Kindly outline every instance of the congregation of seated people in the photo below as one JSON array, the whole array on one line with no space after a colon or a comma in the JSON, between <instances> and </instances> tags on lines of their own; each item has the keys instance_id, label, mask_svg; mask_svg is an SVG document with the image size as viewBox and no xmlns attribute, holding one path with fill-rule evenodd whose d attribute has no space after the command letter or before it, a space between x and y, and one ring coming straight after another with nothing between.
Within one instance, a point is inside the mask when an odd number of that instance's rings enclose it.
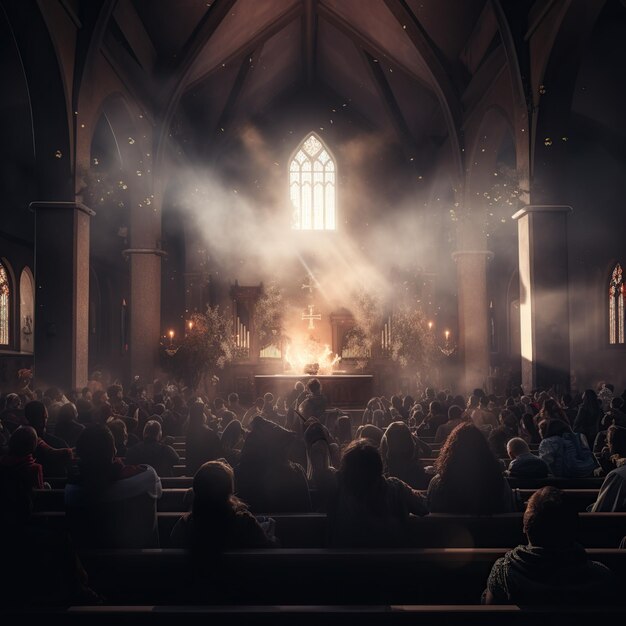
<instances>
[{"instance_id":1,"label":"congregation of seated people","mask_svg":"<svg viewBox=\"0 0 626 626\"><path fill-rule=\"evenodd\" d=\"M411 545L412 519L431 515L486 516L521 513L527 545L519 545L494 563L483 594L476 602L538 604L609 601L617 579L607 567L590 559L576 540L577 512L557 485L559 480L604 479L588 512L626 512L626 416L623 398L609 384L574 397L543 390L524 395L518 388L501 398L476 389L466 397L428 387L414 396L373 397L359 415L330 407L318 378L298 383L278 398L269 392L246 405L235 392L213 399L155 380L150 393L136 380L127 391L118 381L106 385L103 374L95 371L86 387L74 392L32 389L26 373L17 390L0 397L0 489L2 534L29 542L30 567L51 568L38 550L50 545L60 555L55 566L64 582L60 596L72 602L102 602L90 587L79 556L84 550L169 547L189 550L193 575L206 576L213 558L229 550L274 548L282 544L273 516L322 513L328 521L325 548L400 548ZM177 476L189 478L180 516L167 537L159 536L158 503L164 492L163 483ZM51 487L51 483L64 485L65 527L52 529L42 525L33 508L38 493ZM526 482L537 487L526 504L516 488ZM542 480L555 483L540 489ZM26 601L18 592L13 601Z\"/></svg>"}]
</instances>

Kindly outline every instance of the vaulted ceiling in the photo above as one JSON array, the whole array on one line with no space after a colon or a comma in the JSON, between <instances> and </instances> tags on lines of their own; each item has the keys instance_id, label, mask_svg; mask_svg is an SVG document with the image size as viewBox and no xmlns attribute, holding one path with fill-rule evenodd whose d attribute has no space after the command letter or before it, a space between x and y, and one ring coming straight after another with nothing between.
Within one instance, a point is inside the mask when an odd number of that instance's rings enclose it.
<instances>
[{"instance_id":1,"label":"vaulted ceiling","mask_svg":"<svg viewBox=\"0 0 626 626\"><path fill-rule=\"evenodd\" d=\"M218 131L227 132L291 92L327 93L340 97L373 126L391 131L408 150L420 145L440 145L460 123L461 97L473 75L497 38L497 28L489 0L269 0L121 0L113 13L114 38L151 77L149 81L158 92L156 112L170 120L182 114L205 126L207 137Z\"/></svg>"}]
</instances>

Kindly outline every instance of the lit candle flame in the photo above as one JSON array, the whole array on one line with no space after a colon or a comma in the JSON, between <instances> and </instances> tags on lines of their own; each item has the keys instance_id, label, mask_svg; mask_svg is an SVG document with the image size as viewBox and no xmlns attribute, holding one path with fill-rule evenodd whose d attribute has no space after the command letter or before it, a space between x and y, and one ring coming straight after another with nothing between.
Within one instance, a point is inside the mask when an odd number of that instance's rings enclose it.
<instances>
[{"instance_id":1,"label":"lit candle flame","mask_svg":"<svg viewBox=\"0 0 626 626\"><path fill-rule=\"evenodd\" d=\"M450 336L450 332L451 331L447 330L445 332L445 337L446 341L448 341Z\"/></svg>"},{"instance_id":2,"label":"lit candle flame","mask_svg":"<svg viewBox=\"0 0 626 626\"><path fill-rule=\"evenodd\" d=\"M194 329L193 328L193 321L189 321L188 324L189 331L190 330Z\"/></svg>"},{"instance_id":3,"label":"lit candle flame","mask_svg":"<svg viewBox=\"0 0 626 626\"><path fill-rule=\"evenodd\" d=\"M433 322L429 320L428 325L429 330L432 330L433 326Z\"/></svg>"}]
</instances>

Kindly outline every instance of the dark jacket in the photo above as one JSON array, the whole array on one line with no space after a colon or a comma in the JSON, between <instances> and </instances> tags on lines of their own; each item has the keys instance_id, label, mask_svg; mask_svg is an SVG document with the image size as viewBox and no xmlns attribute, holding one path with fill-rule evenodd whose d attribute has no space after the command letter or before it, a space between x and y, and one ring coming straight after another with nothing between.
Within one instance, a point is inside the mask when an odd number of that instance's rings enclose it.
<instances>
[{"instance_id":1,"label":"dark jacket","mask_svg":"<svg viewBox=\"0 0 626 626\"><path fill-rule=\"evenodd\" d=\"M583 548L577 545L562 549L552 549L529 546L517 546L495 562L488 579L487 589L492 595L495 604L545 605L598 604L612 597L614 580L611 571L602 564L589 560Z\"/></svg>"},{"instance_id":2,"label":"dark jacket","mask_svg":"<svg viewBox=\"0 0 626 626\"><path fill-rule=\"evenodd\" d=\"M508 470L511 477L520 478L534 478L538 479L547 477L549 473L549 469L547 465L543 460L531 453L520 455L511 461Z\"/></svg>"}]
</instances>

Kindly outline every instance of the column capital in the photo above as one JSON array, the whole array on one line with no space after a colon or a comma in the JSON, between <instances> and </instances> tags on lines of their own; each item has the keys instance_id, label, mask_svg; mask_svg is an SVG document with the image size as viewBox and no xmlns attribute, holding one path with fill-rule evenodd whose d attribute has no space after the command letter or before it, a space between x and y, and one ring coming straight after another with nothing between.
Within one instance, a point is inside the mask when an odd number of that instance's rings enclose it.
<instances>
[{"instance_id":1,"label":"column capital","mask_svg":"<svg viewBox=\"0 0 626 626\"><path fill-rule=\"evenodd\" d=\"M91 217L95 216L96 212L80 202L54 201L34 201L29 204L29 210L35 212L39 210L74 210L82 212Z\"/></svg>"},{"instance_id":2,"label":"column capital","mask_svg":"<svg viewBox=\"0 0 626 626\"><path fill-rule=\"evenodd\" d=\"M492 260L494 257L494 252L487 250L481 250L475 249L477 250L462 250L456 251L452 253L452 258L456 261L459 257L464 256L478 256L482 255L486 257L488 261Z\"/></svg>"},{"instance_id":3,"label":"column capital","mask_svg":"<svg viewBox=\"0 0 626 626\"><path fill-rule=\"evenodd\" d=\"M126 259L134 255L154 255L160 257L167 257L169 253L159 248L130 248L122 251L122 254Z\"/></svg>"},{"instance_id":4,"label":"column capital","mask_svg":"<svg viewBox=\"0 0 626 626\"><path fill-rule=\"evenodd\" d=\"M528 205L515 213L511 219L518 220L527 215L537 213L571 213L574 209L568 205Z\"/></svg>"}]
</instances>

